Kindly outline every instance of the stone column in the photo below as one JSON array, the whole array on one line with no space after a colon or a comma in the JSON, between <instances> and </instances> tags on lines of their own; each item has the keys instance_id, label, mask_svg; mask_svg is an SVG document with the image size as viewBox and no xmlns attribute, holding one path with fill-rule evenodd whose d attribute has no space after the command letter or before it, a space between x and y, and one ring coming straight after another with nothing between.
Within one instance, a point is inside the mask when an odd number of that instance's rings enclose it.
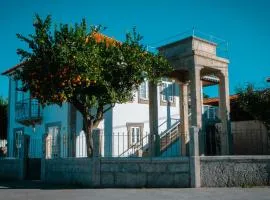
<instances>
[{"instance_id":1,"label":"stone column","mask_svg":"<svg viewBox=\"0 0 270 200\"><path fill-rule=\"evenodd\" d=\"M188 132L189 127L188 108L188 84L186 83L180 83L179 86L179 101L180 117L179 136L180 139L181 137L181 143L180 148L181 156L187 156L187 145L189 141L189 137Z\"/></svg>"},{"instance_id":2,"label":"stone column","mask_svg":"<svg viewBox=\"0 0 270 200\"><path fill-rule=\"evenodd\" d=\"M149 119L150 135L149 139L150 149L150 155L154 157L155 156L159 155L160 151L159 137L158 130L158 108L157 89L157 85L149 81Z\"/></svg>"},{"instance_id":3,"label":"stone column","mask_svg":"<svg viewBox=\"0 0 270 200\"><path fill-rule=\"evenodd\" d=\"M189 145L190 163L190 186L194 188L197 188L201 186L200 169L200 165L199 146L199 137L198 139L199 130L197 127L193 126L192 126L189 131L190 131L190 141Z\"/></svg>"},{"instance_id":4,"label":"stone column","mask_svg":"<svg viewBox=\"0 0 270 200\"><path fill-rule=\"evenodd\" d=\"M227 155L231 153L232 153L232 138L230 128L230 104L229 93L228 74L228 70L225 70L221 72L219 78L220 78L219 89L219 95L220 99L219 104L219 113L222 124L222 125L221 132L222 130L221 137L221 154L223 155Z\"/></svg>"},{"instance_id":5,"label":"stone column","mask_svg":"<svg viewBox=\"0 0 270 200\"><path fill-rule=\"evenodd\" d=\"M200 132L199 138L200 144L199 142L200 148L200 153L204 154L204 144L203 135L201 135L202 123L202 106L201 81L201 77L200 73L202 68L202 66L198 65L194 65L196 66L192 69L191 69L189 73L191 82L190 90L191 94L191 126L194 126L198 128Z\"/></svg>"},{"instance_id":6,"label":"stone column","mask_svg":"<svg viewBox=\"0 0 270 200\"><path fill-rule=\"evenodd\" d=\"M196 65L194 69L190 70L189 75L190 73L191 87L190 85L191 99L191 122L192 126L195 126L199 128L199 130L202 126L202 113L201 90L201 80L200 73L201 67Z\"/></svg>"}]
</instances>

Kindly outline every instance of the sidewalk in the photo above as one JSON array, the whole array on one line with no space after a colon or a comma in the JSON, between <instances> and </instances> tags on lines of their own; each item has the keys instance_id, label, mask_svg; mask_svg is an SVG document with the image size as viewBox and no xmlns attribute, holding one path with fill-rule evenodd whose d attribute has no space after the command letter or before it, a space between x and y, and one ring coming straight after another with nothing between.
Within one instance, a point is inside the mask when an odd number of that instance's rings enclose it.
<instances>
[{"instance_id":1,"label":"sidewalk","mask_svg":"<svg viewBox=\"0 0 270 200\"><path fill-rule=\"evenodd\" d=\"M39 181L23 181L21 182L5 182L7 183L0 182L0 200L22 200L35 199L39 200L48 199L70 200L75 199L90 200L107 200L105 199L115 200L167 200L197 199L202 200L237 200L241 199L246 200L270 200L270 187L242 188L203 188L195 189L191 188L179 189L165 189L161 188L149 189L141 188L143 189L85 189L69 186L60 186L43 184Z\"/></svg>"}]
</instances>

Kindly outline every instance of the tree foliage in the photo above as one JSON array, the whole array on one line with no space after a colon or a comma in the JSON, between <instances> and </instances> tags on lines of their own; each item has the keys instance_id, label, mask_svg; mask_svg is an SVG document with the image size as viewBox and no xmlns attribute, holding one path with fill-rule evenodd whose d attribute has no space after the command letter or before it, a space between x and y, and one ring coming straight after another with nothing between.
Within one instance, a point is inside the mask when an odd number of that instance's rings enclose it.
<instances>
[{"instance_id":1,"label":"tree foliage","mask_svg":"<svg viewBox=\"0 0 270 200\"><path fill-rule=\"evenodd\" d=\"M243 110L247 112L257 120L259 120L263 122L269 131L270 129L270 89L268 88L261 90L256 90L252 84L248 84L248 86L244 88L239 88L237 92L238 92L239 95L238 102L240 106Z\"/></svg>"},{"instance_id":2,"label":"tree foliage","mask_svg":"<svg viewBox=\"0 0 270 200\"><path fill-rule=\"evenodd\" d=\"M85 18L78 24L73 25L61 24L52 29L51 24L51 16L47 16L43 21L37 14L33 25L35 32L26 37L17 33L17 37L28 44L30 50L18 49L17 54L22 57L23 67L15 72L15 78L22 80L23 85L22 90L30 90L31 96L38 99L42 105L56 104L61 105L64 101L73 104L78 111L82 114L86 128L86 135L89 154L92 149L91 141L92 137L91 133L93 128L97 127L105 112L117 103L124 103L130 100L133 96L133 91L138 89L139 85L146 79L154 82L158 82L162 76L166 76L172 70L166 59L160 55L147 52L145 46L140 43L142 37L134 30L127 34L125 42L120 42L101 34L102 26L92 26L88 27Z\"/></svg>"}]
</instances>

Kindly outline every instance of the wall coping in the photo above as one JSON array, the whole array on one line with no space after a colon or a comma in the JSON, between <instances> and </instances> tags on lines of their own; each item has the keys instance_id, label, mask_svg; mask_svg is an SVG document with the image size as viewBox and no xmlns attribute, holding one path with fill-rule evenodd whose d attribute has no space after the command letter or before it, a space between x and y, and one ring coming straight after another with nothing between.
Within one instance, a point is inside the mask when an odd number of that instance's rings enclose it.
<instances>
[{"instance_id":1,"label":"wall coping","mask_svg":"<svg viewBox=\"0 0 270 200\"><path fill-rule=\"evenodd\" d=\"M75 161L79 160L83 161L84 160L94 160L92 158L84 157L69 157L65 158L56 158L48 159L42 158L42 160L49 161L56 161L54 160L59 161L73 161L77 160Z\"/></svg>"},{"instance_id":2,"label":"wall coping","mask_svg":"<svg viewBox=\"0 0 270 200\"><path fill-rule=\"evenodd\" d=\"M101 162L106 163L112 163L116 162L127 163L131 162L134 163L147 163L145 162L154 163L160 162L163 163L174 163L176 162L189 163L190 159L189 157L177 157L173 158L171 157L169 158L157 157L155 158L101 158Z\"/></svg>"},{"instance_id":3,"label":"wall coping","mask_svg":"<svg viewBox=\"0 0 270 200\"><path fill-rule=\"evenodd\" d=\"M216 161L220 160L218 161L234 160L270 160L270 155L248 155L244 156L200 156L200 160L203 161Z\"/></svg>"}]
</instances>

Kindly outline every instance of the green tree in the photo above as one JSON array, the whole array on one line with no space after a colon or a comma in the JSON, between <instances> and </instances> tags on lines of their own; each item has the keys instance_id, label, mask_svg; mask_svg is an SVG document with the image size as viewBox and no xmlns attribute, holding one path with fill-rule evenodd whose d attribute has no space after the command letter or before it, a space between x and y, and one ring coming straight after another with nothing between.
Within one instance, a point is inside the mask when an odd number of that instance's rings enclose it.
<instances>
[{"instance_id":1,"label":"green tree","mask_svg":"<svg viewBox=\"0 0 270 200\"><path fill-rule=\"evenodd\" d=\"M117 103L124 103L128 101L132 98L133 91L138 89L139 85L146 79L156 83L164 76L171 72L171 67L165 58L160 55L147 52L145 46L140 43L142 37L137 33L135 29L130 33L126 34L126 40L122 43L114 40L101 34L102 27L88 27L84 18L79 24L72 25L64 24L57 25L52 31L51 24L51 17L47 16L43 21L37 14L33 25L35 32L26 37L17 33L17 37L29 45L29 50L18 49L17 54L21 57L24 64L22 68L16 71L15 78L22 80L23 85L22 90L30 90L31 96L38 99L43 106L53 104L57 104L61 106L63 102L71 103L82 114L84 121L84 127L86 135L87 149L87 153L89 157L92 155L93 147L92 134L92 130L98 126L103 117L105 112L110 109Z\"/></svg>"},{"instance_id":2,"label":"green tree","mask_svg":"<svg viewBox=\"0 0 270 200\"><path fill-rule=\"evenodd\" d=\"M239 104L242 109L247 112L257 120L259 120L264 123L268 130L270 130L270 88L268 88L261 90L256 90L252 84L248 84L247 87L237 89L237 92L239 96L238 101Z\"/></svg>"}]
</instances>

